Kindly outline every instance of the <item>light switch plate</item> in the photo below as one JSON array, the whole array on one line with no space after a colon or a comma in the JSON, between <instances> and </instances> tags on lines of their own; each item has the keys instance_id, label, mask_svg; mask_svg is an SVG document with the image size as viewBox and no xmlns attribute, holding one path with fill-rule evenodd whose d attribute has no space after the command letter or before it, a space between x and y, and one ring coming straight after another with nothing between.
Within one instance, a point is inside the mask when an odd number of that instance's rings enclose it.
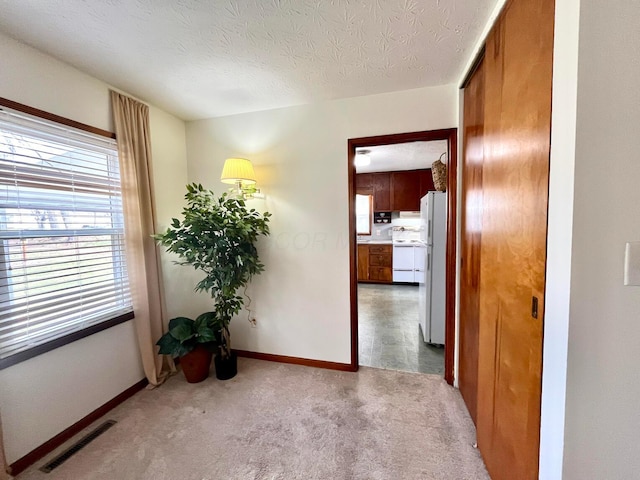
<instances>
[{"instance_id":1,"label":"light switch plate","mask_svg":"<svg viewBox=\"0 0 640 480\"><path fill-rule=\"evenodd\" d=\"M640 286L640 242L626 242L624 275L624 286Z\"/></svg>"}]
</instances>

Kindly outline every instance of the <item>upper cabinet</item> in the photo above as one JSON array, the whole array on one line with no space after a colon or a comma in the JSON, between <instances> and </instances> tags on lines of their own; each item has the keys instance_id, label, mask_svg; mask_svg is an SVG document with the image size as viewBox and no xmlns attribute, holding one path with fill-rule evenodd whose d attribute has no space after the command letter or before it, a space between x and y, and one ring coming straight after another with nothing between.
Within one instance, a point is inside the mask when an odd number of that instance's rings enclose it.
<instances>
[{"instance_id":1,"label":"upper cabinet","mask_svg":"<svg viewBox=\"0 0 640 480\"><path fill-rule=\"evenodd\" d=\"M356 174L356 193L362 195L373 195L372 182L372 174Z\"/></svg>"},{"instance_id":2,"label":"upper cabinet","mask_svg":"<svg viewBox=\"0 0 640 480\"><path fill-rule=\"evenodd\" d=\"M420 198L424 197L429 191L436 191L434 184L431 169L425 169L423 170L419 170L418 172L420 180Z\"/></svg>"},{"instance_id":3,"label":"upper cabinet","mask_svg":"<svg viewBox=\"0 0 640 480\"><path fill-rule=\"evenodd\" d=\"M390 179L388 173L372 173L372 183L374 191L374 211L388 211L392 210L391 206L390 187Z\"/></svg>"},{"instance_id":4,"label":"upper cabinet","mask_svg":"<svg viewBox=\"0 0 640 480\"><path fill-rule=\"evenodd\" d=\"M417 171L401 171L390 173L391 185L391 211L418 211L420 208L420 177Z\"/></svg>"},{"instance_id":5,"label":"upper cabinet","mask_svg":"<svg viewBox=\"0 0 640 480\"><path fill-rule=\"evenodd\" d=\"M430 169L356 174L356 193L363 195L373 195L374 211L420 211L420 199L429 191L435 190Z\"/></svg>"},{"instance_id":6,"label":"upper cabinet","mask_svg":"<svg viewBox=\"0 0 640 480\"><path fill-rule=\"evenodd\" d=\"M390 180L389 173L384 173L365 173L356 175L356 194L363 195L373 195L373 207L374 211L391 211L390 192Z\"/></svg>"}]
</instances>

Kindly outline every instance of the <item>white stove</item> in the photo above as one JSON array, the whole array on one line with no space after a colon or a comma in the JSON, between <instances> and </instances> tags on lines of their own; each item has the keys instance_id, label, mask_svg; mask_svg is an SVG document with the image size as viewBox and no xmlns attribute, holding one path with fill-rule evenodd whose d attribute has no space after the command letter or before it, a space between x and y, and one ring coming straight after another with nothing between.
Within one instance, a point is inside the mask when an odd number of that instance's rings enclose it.
<instances>
[{"instance_id":1,"label":"white stove","mask_svg":"<svg viewBox=\"0 0 640 480\"><path fill-rule=\"evenodd\" d=\"M420 227L416 226L415 227L403 226L394 226L392 232L392 240L394 244L398 243L399 244L415 242L420 242Z\"/></svg>"},{"instance_id":2,"label":"white stove","mask_svg":"<svg viewBox=\"0 0 640 480\"><path fill-rule=\"evenodd\" d=\"M393 281L401 283L418 283L423 282L424 272L424 261L425 249L424 245L420 239L421 227L394 227L392 233L393 255Z\"/></svg>"}]
</instances>

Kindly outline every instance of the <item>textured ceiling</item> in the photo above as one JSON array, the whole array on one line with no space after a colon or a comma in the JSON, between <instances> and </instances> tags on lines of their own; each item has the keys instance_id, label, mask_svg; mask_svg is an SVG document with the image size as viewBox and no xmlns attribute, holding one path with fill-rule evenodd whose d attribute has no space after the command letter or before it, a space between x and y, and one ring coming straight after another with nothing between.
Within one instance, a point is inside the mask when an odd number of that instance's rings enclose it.
<instances>
[{"instance_id":1,"label":"textured ceiling","mask_svg":"<svg viewBox=\"0 0 640 480\"><path fill-rule=\"evenodd\" d=\"M456 81L497 0L39 0L0 0L0 31L43 51L117 87L165 109L186 120L212 117L320 101L452 83Z\"/></svg>"},{"instance_id":2,"label":"textured ceiling","mask_svg":"<svg viewBox=\"0 0 640 480\"><path fill-rule=\"evenodd\" d=\"M411 142L362 148L358 148L357 152L364 150L370 150L369 154L371 161L370 165L356 167L356 172L361 173L395 171L430 168L433 162L438 159L443 153L447 152L447 140L439 140L441 141L417 142ZM446 164L446 157L442 159Z\"/></svg>"}]
</instances>

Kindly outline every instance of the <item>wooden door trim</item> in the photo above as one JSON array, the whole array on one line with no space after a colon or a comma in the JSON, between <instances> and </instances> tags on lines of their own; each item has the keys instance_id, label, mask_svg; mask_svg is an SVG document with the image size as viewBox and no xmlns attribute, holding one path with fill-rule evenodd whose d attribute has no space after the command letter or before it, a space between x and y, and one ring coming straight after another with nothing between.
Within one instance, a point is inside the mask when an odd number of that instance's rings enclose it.
<instances>
[{"instance_id":1,"label":"wooden door trim","mask_svg":"<svg viewBox=\"0 0 640 480\"><path fill-rule=\"evenodd\" d=\"M484 59L486 51L486 46L487 45L483 44L478 52L464 78L459 87L460 90L466 89L476 71Z\"/></svg>"},{"instance_id":2,"label":"wooden door trim","mask_svg":"<svg viewBox=\"0 0 640 480\"><path fill-rule=\"evenodd\" d=\"M448 217L447 222L446 274L446 307L445 330L445 380L453 386L454 376L455 338L455 304L456 280L457 204L457 129L454 129L448 139L449 147L449 160L447 164Z\"/></svg>"},{"instance_id":3,"label":"wooden door trim","mask_svg":"<svg viewBox=\"0 0 640 480\"><path fill-rule=\"evenodd\" d=\"M347 161L348 176L350 283L351 327L351 369L356 372L359 368L358 359L358 319L357 296L357 236L355 232L355 168L354 164L356 148L421 141L447 140L448 144L449 156L447 168L447 194L448 206L446 262L446 304L445 327L445 364L444 379L452 386L454 377L455 329L456 252L457 180L457 128L444 129L365 137L349 139Z\"/></svg>"},{"instance_id":4,"label":"wooden door trim","mask_svg":"<svg viewBox=\"0 0 640 480\"><path fill-rule=\"evenodd\" d=\"M482 169L484 137L482 133L484 128L484 65L482 59L476 66L465 87L462 91L464 99L460 162L461 175L460 202L460 251L458 337L458 387L473 421L477 424L478 369L479 342L480 280L480 251L481 231L469 231L470 220L477 227L481 225L480 200L482 193ZM474 203L470 210L470 198ZM470 192L475 192L472 198Z\"/></svg>"}]
</instances>

